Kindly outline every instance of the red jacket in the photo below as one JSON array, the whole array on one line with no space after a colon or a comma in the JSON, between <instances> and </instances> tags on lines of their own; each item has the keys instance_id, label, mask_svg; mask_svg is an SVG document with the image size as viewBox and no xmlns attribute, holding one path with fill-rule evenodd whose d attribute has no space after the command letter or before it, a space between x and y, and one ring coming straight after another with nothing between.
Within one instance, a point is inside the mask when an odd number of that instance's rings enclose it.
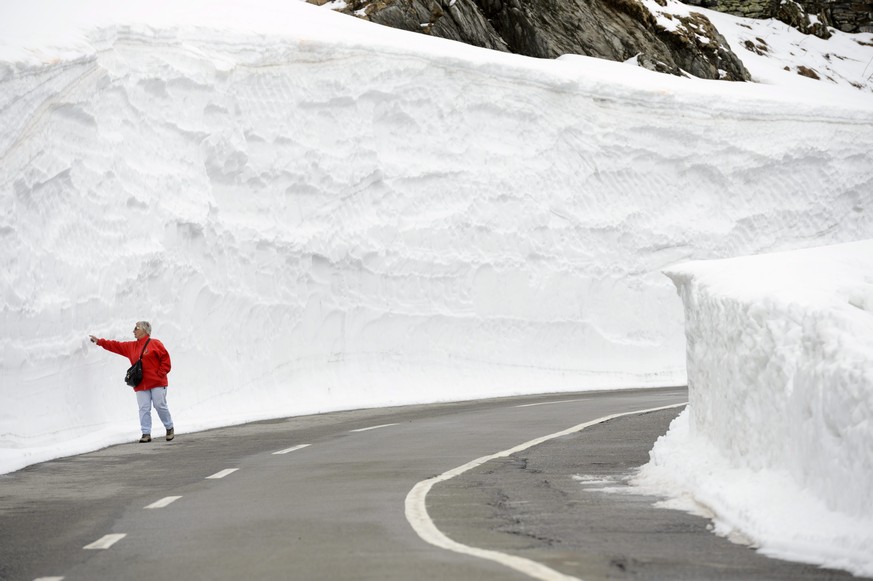
<instances>
[{"instance_id":1,"label":"red jacket","mask_svg":"<svg viewBox=\"0 0 873 581\"><path fill-rule=\"evenodd\" d=\"M168 383L167 376L171 368L171 362L169 354L163 344L158 339L151 339L142 357L143 378L139 385L133 389L137 391L143 391L159 387L166 387ZM138 340L121 342L104 339L98 339L96 344L111 352L127 357L132 365L136 363L149 336L145 335Z\"/></svg>"}]
</instances>

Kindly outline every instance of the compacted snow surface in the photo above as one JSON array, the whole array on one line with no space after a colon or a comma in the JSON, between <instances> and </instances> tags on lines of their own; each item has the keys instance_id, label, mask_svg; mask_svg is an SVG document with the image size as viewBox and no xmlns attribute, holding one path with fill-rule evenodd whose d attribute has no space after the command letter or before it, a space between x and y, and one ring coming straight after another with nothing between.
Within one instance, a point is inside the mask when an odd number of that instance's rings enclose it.
<instances>
[{"instance_id":1,"label":"compacted snow surface","mask_svg":"<svg viewBox=\"0 0 873 581\"><path fill-rule=\"evenodd\" d=\"M245 421L334 410L554 391L682 384L686 379L683 308L663 270L680 263L873 239L873 100L864 64L873 59L873 35L837 35L824 47L775 25L709 14L732 43L744 35L767 36L769 54L736 50L759 83L712 82L661 75L628 65L569 55L553 61L525 58L385 28L298 2L64 2L44 0L3 6L0 27L0 471L132 439L137 431L134 398L121 379L129 363L88 343L87 335L130 340L134 321L148 319L173 356L169 400L179 433ZM832 81L813 81L783 68L804 46L827 52ZM752 468L769 459L761 448L736 448ZM710 379L690 358L694 394ZM870 406L850 410L852 426L869 422ZM754 420L768 423L771 399L762 399ZM775 322L769 336L776 350L784 343ZM828 497L801 478L798 489ZM719 448L729 467L732 448ZM852 465L854 447L841 456Z\"/></svg>"}]
</instances>

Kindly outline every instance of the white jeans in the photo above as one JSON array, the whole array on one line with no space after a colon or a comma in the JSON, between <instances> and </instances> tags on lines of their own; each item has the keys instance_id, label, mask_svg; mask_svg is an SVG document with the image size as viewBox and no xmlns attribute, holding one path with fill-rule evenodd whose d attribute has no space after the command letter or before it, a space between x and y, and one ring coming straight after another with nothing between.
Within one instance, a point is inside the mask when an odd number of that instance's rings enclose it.
<instances>
[{"instance_id":1,"label":"white jeans","mask_svg":"<svg viewBox=\"0 0 873 581\"><path fill-rule=\"evenodd\" d=\"M167 387L158 387L152 389L135 392L139 407L140 419L142 434L151 434L152 419L151 414L151 408L153 404L160 419L166 429L173 429L173 423L166 399Z\"/></svg>"}]
</instances>

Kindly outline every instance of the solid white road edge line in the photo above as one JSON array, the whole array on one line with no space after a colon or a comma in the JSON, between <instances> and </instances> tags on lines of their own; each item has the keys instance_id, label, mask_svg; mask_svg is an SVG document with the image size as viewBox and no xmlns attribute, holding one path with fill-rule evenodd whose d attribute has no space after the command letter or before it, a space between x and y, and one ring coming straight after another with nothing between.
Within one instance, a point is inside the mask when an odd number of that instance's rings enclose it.
<instances>
[{"instance_id":1,"label":"solid white road edge line","mask_svg":"<svg viewBox=\"0 0 873 581\"><path fill-rule=\"evenodd\" d=\"M408 494L405 501L405 512L407 520L418 535L425 541L442 549L494 561L534 578L544 581L579 581L578 578L563 574L537 562L524 558L495 551L472 547L454 541L439 530L430 518L426 506L426 497L431 488L436 484L450 479L494 459L506 457L553 439L581 431L588 427L619 417L658 411L685 406L687 402L660 407L614 414L583 423L559 432L532 440L501 452L479 458L435 477L417 483Z\"/></svg>"},{"instance_id":2,"label":"solid white road edge line","mask_svg":"<svg viewBox=\"0 0 873 581\"><path fill-rule=\"evenodd\" d=\"M531 407L545 405L551 405L555 404L568 403L582 401L586 401L590 398L578 398L578 399L555 401L541 402L528 404L524 404L513 406L517 408Z\"/></svg>"},{"instance_id":3,"label":"solid white road edge line","mask_svg":"<svg viewBox=\"0 0 873 581\"><path fill-rule=\"evenodd\" d=\"M168 496L157 501L144 507L146 509L152 509L163 508L167 506L173 502L181 498L181 496Z\"/></svg>"},{"instance_id":4,"label":"solid white road edge line","mask_svg":"<svg viewBox=\"0 0 873 581\"><path fill-rule=\"evenodd\" d=\"M397 423L393 423L389 424L385 424L352 430L349 431L352 432L361 432L378 429L391 426L398 425Z\"/></svg>"},{"instance_id":5,"label":"solid white road edge line","mask_svg":"<svg viewBox=\"0 0 873 581\"><path fill-rule=\"evenodd\" d=\"M35 581L63 581L64 577L41 577L34 580Z\"/></svg>"},{"instance_id":6,"label":"solid white road edge line","mask_svg":"<svg viewBox=\"0 0 873 581\"><path fill-rule=\"evenodd\" d=\"M225 477L237 471L239 468L234 468L230 469L226 469L219 472L210 476L206 477L206 479L220 479Z\"/></svg>"},{"instance_id":7,"label":"solid white road edge line","mask_svg":"<svg viewBox=\"0 0 873 581\"><path fill-rule=\"evenodd\" d=\"M109 534L82 548L84 549L89 550L99 550L108 549L127 535L125 534Z\"/></svg>"},{"instance_id":8,"label":"solid white road edge line","mask_svg":"<svg viewBox=\"0 0 873 581\"><path fill-rule=\"evenodd\" d=\"M274 455L280 455L289 453L306 447L310 446L310 444L301 444L303 445L298 445L282 450L271 453Z\"/></svg>"}]
</instances>

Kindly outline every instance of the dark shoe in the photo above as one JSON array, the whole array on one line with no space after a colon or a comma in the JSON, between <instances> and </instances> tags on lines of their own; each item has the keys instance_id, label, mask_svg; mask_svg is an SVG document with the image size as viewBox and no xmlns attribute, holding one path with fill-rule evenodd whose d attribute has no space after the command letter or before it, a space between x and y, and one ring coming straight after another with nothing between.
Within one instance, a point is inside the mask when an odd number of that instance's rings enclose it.
<instances>
[{"instance_id":1,"label":"dark shoe","mask_svg":"<svg viewBox=\"0 0 873 581\"><path fill-rule=\"evenodd\" d=\"M143 434L139 441L139 443L148 443L152 441L150 434Z\"/></svg>"},{"instance_id":2,"label":"dark shoe","mask_svg":"<svg viewBox=\"0 0 873 581\"><path fill-rule=\"evenodd\" d=\"M174 428L170 428L167 430L166 437L166 441L170 441L174 439Z\"/></svg>"}]
</instances>

